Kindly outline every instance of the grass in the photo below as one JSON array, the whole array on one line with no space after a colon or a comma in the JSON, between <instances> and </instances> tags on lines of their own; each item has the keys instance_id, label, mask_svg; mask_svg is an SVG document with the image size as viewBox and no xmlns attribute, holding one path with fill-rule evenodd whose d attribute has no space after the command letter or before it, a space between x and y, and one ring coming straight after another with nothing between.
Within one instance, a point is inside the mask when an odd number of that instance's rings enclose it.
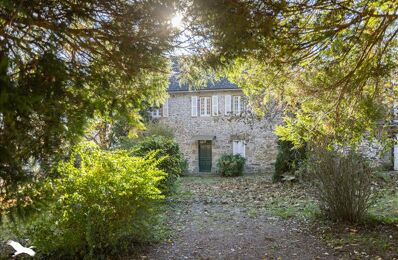
<instances>
[{"instance_id":1,"label":"grass","mask_svg":"<svg viewBox=\"0 0 398 260\"><path fill-rule=\"evenodd\" d=\"M270 213L283 219L296 218L302 220L306 220L311 219L316 216L319 212L319 208L313 200L296 199L292 197L285 198L275 198L267 205L267 209Z\"/></svg>"},{"instance_id":2,"label":"grass","mask_svg":"<svg viewBox=\"0 0 398 260\"><path fill-rule=\"evenodd\" d=\"M398 224L398 188L394 188L388 187L389 188L384 188L379 191L379 197L376 202L369 210L369 215L373 220L378 221L389 224Z\"/></svg>"},{"instance_id":3,"label":"grass","mask_svg":"<svg viewBox=\"0 0 398 260\"><path fill-rule=\"evenodd\" d=\"M217 176L191 177L184 177L181 181L184 187L179 192L179 200L196 199L221 204L225 202L229 204L238 204L247 209L246 213L249 218L256 218L265 212L283 219L293 219L303 223L304 230L322 239L333 248L345 259L362 259L366 258L375 259L398 259L398 189L396 185L398 178L398 174L393 175L389 174L378 173L378 178L375 182L375 189L377 196L375 203L369 210L368 217L364 223L358 224L336 223L329 221L322 216L316 201L311 195L311 188L303 183L281 183L273 184L267 179L260 176L245 176L233 178L224 178ZM227 218L226 216L216 216L215 217Z\"/></svg>"},{"instance_id":4,"label":"grass","mask_svg":"<svg viewBox=\"0 0 398 260\"><path fill-rule=\"evenodd\" d=\"M398 259L398 189L397 185L398 177L398 173L378 173L378 178L374 184L374 189L377 196L374 204L370 207L367 218L363 222L359 224L337 223L329 221L322 216L316 202L310 195L309 188L302 184L279 184L273 187L271 191L266 195L270 198L265 201L265 206L264 210L282 219L293 219L301 221L309 227L310 232L316 234L331 246L341 253L344 258L355 259L361 259L369 257L372 259ZM257 213L249 211L248 216L255 217Z\"/></svg>"},{"instance_id":5,"label":"grass","mask_svg":"<svg viewBox=\"0 0 398 260\"><path fill-rule=\"evenodd\" d=\"M324 239L327 244L337 250L341 251L348 258L360 259L371 256L371 259L396 259L398 256L397 248L398 244L398 231L396 226L377 223L376 222L370 223L355 226L353 225L347 225L339 223L330 223L327 225L322 225L317 228L323 231L317 233ZM360 254L362 256L358 258Z\"/></svg>"}]
</instances>

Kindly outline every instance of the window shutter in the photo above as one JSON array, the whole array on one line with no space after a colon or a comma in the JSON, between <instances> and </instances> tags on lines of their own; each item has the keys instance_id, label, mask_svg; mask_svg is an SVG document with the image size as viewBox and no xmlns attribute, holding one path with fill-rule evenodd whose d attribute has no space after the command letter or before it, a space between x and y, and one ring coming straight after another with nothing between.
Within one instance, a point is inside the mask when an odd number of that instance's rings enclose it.
<instances>
[{"instance_id":1,"label":"window shutter","mask_svg":"<svg viewBox=\"0 0 398 260\"><path fill-rule=\"evenodd\" d=\"M393 153L394 161L393 165L393 169L396 171L398 171L398 144L397 142L394 146ZM396 140L398 143L398 134L396 134L395 138L395 142Z\"/></svg>"},{"instance_id":2,"label":"window shutter","mask_svg":"<svg viewBox=\"0 0 398 260\"><path fill-rule=\"evenodd\" d=\"M245 156L245 142L244 141L240 141L240 152L239 152L244 158Z\"/></svg>"},{"instance_id":3,"label":"window shutter","mask_svg":"<svg viewBox=\"0 0 398 260\"><path fill-rule=\"evenodd\" d=\"M237 114L240 114L241 112L241 98L239 95L237 98L238 101Z\"/></svg>"},{"instance_id":4,"label":"window shutter","mask_svg":"<svg viewBox=\"0 0 398 260\"><path fill-rule=\"evenodd\" d=\"M163 117L168 117L169 115L169 103L168 101L170 100L166 99L164 104L163 105Z\"/></svg>"},{"instance_id":5,"label":"window shutter","mask_svg":"<svg viewBox=\"0 0 398 260\"><path fill-rule=\"evenodd\" d=\"M192 96L191 99L191 115L192 117L196 117L198 112L198 103L197 98L199 97L195 96Z\"/></svg>"},{"instance_id":6,"label":"window shutter","mask_svg":"<svg viewBox=\"0 0 398 260\"><path fill-rule=\"evenodd\" d=\"M233 141L233 153L234 155L239 153L238 150L238 143L239 145L238 141Z\"/></svg>"},{"instance_id":7,"label":"window shutter","mask_svg":"<svg viewBox=\"0 0 398 260\"><path fill-rule=\"evenodd\" d=\"M234 156L235 154L239 154L244 157L245 157L245 142L242 140L237 140L233 141L233 152Z\"/></svg>"},{"instance_id":8,"label":"window shutter","mask_svg":"<svg viewBox=\"0 0 398 260\"><path fill-rule=\"evenodd\" d=\"M216 95L217 96L212 96L212 115L214 116L218 116L219 112L218 105L218 96Z\"/></svg>"},{"instance_id":9,"label":"window shutter","mask_svg":"<svg viewBox=\"0 0 398 260\"><path fill-rule=\"evenodd\" d=\"M225 98L225 115L228 115L231 111L231 95L226 95Z\"/></svg>"}]
</instances>

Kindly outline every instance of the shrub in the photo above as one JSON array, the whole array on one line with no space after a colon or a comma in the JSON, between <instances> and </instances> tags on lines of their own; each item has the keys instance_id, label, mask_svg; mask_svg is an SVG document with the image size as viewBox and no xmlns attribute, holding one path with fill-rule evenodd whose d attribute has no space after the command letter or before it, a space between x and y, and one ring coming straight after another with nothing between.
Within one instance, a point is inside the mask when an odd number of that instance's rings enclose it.
<instances>
[{"instance_id":1,"label":"shrub","mask_svg":"<svg viewBox=\"0 0 398 260\"><path fill-rule=\"evenodd\" d=\"M341 220L351 222L358 222L364 217L371 203L371 183L372 171L367 162L363 157L352 150L343 155L343 154L323 148L313 148L309 161L310 173L316 187L316 194L318 198L321 210L330 218L336 220Z\"/></svg>"},{"instance_id":2,"label":"shrub","mask_svg":"<svg viewBox=\"0 0 398 260\"><path fill-rule=\"evenodd\" d=\"M240 155L238 154L235 155L231 154L224 154L218 159L217 164L218 171L221 175L222 176L229 177L234 176L238 176L243 174L243 170L246 159Z\"/></svg>"},{"instance_id":3,"label":"shrub","mask_svg":"<svg viewBox=\"0 0 398 260\"><path fill-rule=\"evenodd\" d=\"M162 136L168 139L173 139L175 138L174 133L174 131L170 128L163 124L158 122L150 122L146 125L146 129L140 134L144 137L155 136Z\"/></svg>"},{"instance_id":4,"label":"shrub","mask_svg":"<svg viewBox=\"0 0 398 260\"><path fill-rule=\"evenodd\" d=\"M149 240L155 235L153 231L157 221L157 211L159 202L164 198L157 186L159 182L165 177L165 173L157 168L158 162L151 153L144 158L131 157L128 151L105 151L94 147L77 149L68 161L61 162L57 169L59 177L47 183L44 190L50 193L50 203L43 209L43 213L38 216L29 229L33 243L41 253L48 254L56 253L57 257L90 255L91 257L109 253L109 250L123 250L130 242L141 242Z\"/></svg>"},{"instance_id":5,"label":"shrub","mask_svg":"<svg viewBox=\"0 0 398 260\"><path fill-rule=\"evenodd\" d=\"M173 192L175 187L175 182L178 178L186 169L187 163L183 156L181 152L178 144L175 140L167 138L163 136L151 136L143 139L134 146L134 150L133 154L136 156L145 156L153 151L157 151L156 156L158 159L162 158L162 160L159 164L158 167L167 173L167 177L161 182L160 188L164 193L169 194Z\"/></svg>"},{"instance_id":6,"label":"shrub","mask_svg":"<svg viewBox=\"0 0 398 260\"><path fill-rule=\"evenodd\" d=\"M306 147L304 146L299 148L295 148L292 142L288 141L278 140L278 152L275 164L275 170L273 176L273 182L281 181L282 178L285 173L295 174L299 169L306 158Z\"/></svg>"}]
</instances>

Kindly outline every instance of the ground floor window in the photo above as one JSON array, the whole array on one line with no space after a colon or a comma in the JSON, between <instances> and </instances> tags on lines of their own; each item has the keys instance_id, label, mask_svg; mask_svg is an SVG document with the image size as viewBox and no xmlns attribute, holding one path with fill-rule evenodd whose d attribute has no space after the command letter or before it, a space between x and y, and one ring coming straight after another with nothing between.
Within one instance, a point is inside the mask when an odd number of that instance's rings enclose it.
<instances>
[{"instance_id":1,"label":"ground floor window","mask_svg":"<svg viewBox=\"0 0 398 260\"><path fill-rule=\"evenodd\" d=\"M246 146L244 141L242 140L234 140L233 143L233 154L236 155L234 154L239 154L243 157L245 157L245 146Z\"/></svg>"}]
</instances>

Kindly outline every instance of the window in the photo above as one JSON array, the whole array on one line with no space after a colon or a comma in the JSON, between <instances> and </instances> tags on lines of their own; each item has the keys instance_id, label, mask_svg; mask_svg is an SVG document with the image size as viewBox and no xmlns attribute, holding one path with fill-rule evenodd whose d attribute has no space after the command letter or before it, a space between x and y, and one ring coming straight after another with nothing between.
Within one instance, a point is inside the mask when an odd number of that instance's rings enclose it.
<instances>
[{"instance_id":1,"label":"window","mask_svg":"<svg viewBox=\"0 0 398 260\"><path fill-rule=\"evenodd\" d=\"M160 108L153 108L151 112L152 117L156 118L161 117L160 109L161 110Z\"/></svg>"},{"instance_id":2,"label":"window","mask_svg":"<svg viewBox=\"0 0 398 260\"><path fill-rule=\"evenodd\" d=\"M235 114L236 115L241 113L241 97L239 96L233 96L232 110L233 114Z\"/></svg>"},{"instance_id":3,"label":"window","mask_svg":"<svg viewBox=\"0 0 398 260\"><path fill-rule=\"evenodd\" d=\"M158 105L155 106L150 109L151 114L152 118L158 118L163 116L164 117L168 117L169 113L169 102L167 98L164 103L165 104L160 105L160 107L158 107Z\"/></svg>"},{"instance_id":4,"label":"window","mask_svg":"<svg viewBox=\"0 0 398 260\"><path fill-rule=\"evenodd\" d=\"M210 116L211 112L211 104L210 97L200 97L200 116Z\"/></svg>"},{"instance_id":5,"label":"window","mask_svg":"<svg viewBox=\"0 0 398 260\"><path fill-rule=\"evenodd\" d=\"M234 154L239 154L243 157L245 157L245 142L242 140L234 140L233 143L233 154L236 155Z\"/></svg>"}]
</instances>

